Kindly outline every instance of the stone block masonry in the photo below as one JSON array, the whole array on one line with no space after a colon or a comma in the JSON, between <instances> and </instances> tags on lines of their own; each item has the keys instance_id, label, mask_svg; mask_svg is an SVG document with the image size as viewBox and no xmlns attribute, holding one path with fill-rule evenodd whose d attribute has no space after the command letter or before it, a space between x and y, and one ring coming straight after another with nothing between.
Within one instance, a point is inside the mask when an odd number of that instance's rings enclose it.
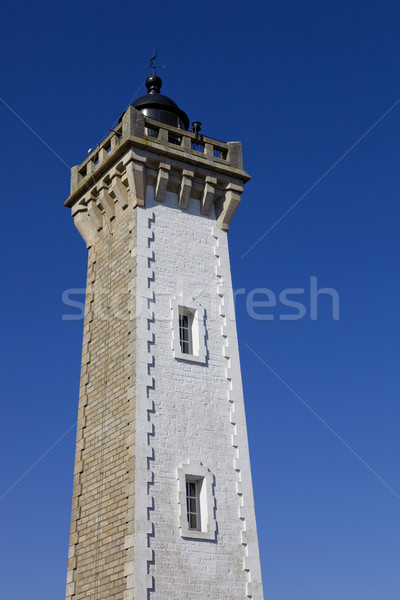
<instances>
[{"instance_id":1,"label":"stone block masonry","mask_svg":"<svg viewBox=\"0 0 400 600\"><path fill-rule=\"evenodd\" d=\"M126 538L133 533L134 469L135 404L134 400L135 380L135 320L132 316L135 309L132 285L136 278L136 213L131 210L129 216L116 206L116 216L98 236L96 245L89 248L86 304L82 356L82 363L73 494L66 600L100 599L123 600L126 589L126 565L133 562L133 550L126 547Z\"/></svg>"},{"instance_id":2,"label":"stone block masonry","mask_svg":"<svg viewBox=\"0 0 400 600\"><path fill-rule=\"evenodd\" d=\"M146 208L139 209L138 222L151 217L151 248L153 255L151 284L154 314L152 356L154 387L148 390L154 407L151 417L154 434L152 442L153 456L151 463L152 475L151 493L153 501L150 515L154 532L148 539L154 557L149 570L153 578L152 599L159 600L166 598L177 600L213 598L229 598L233 600L262 597L250 470L234 314L228 302L233 302L229 263L226 233L217 228L215 215L202 216L200 202L190 198L186 211L179 210L177 194L167 192L162 203L156 201L153 187L147 187ZM214 480L213 491L216 507L217 536L211 541L181 538L177 495L176 468L188 461L198 461L212 472ZM205 312L207 358L205 364L175 359L172 350L170 300L178 296L183 304L195 301ZM251 556L256 560L250 569ZM249 536L256 542L248 544Z\"/></svg>"}]
</instances>

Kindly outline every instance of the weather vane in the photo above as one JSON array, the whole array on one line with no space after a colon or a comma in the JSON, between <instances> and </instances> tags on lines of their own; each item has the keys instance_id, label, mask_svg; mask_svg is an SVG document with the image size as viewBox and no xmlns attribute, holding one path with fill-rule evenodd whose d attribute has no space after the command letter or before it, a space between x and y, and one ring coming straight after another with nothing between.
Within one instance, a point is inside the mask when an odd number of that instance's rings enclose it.
<instances>
[{"instance_id":1,"label":"weather vane","mask_svg":"<svg viewBox=\"0 0 400 600\"><path fill-rule=\"evenodd\" d=\"M153 55L150 60L149 67L143 67L143 69L147 69L148 68L152 69L154 76L156 73L156 68L163 69L165 68L165 65L157 66L156 64L156 60L158 57L158 49L157 51L154 47L153 49Z\"/></svg>"}]
</instances>

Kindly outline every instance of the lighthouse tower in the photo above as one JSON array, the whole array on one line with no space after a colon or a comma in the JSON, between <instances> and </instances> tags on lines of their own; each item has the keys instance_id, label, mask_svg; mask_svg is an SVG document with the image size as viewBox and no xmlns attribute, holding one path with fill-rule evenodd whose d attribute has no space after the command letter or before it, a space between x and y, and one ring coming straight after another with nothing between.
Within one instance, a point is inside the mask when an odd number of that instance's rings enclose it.
<instances>
[{"instance_id":1,"label":"lighthouse tower","mask_svg":"<svg viewBox=\"0 0 400 600\"><path fill-rule=\"evenodd\" d=\"M263 596L228 249L227 231L249 176L243 169L240 142L222 142L203 135L198 121L189 132L189 118L171 99L161 93L161 80L154 72L146 79L147 93L126 110L117 126L81 164L72 169L71 194L66 202L88 249L87 285L66 599L74 600L262 600Z\"/></svg>"}]
</instances>

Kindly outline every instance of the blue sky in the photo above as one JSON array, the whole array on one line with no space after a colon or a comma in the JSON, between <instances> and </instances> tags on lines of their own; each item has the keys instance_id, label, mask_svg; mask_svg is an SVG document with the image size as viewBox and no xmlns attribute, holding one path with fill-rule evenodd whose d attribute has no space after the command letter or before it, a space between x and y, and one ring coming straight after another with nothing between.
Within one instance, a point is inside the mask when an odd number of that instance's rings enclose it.
<instances>
[{"instance_id":1,"label":"blue sky","mask_svg":"<svg viewBox=\"0 0 400 600\"><path fill-rule=\"evenodd\" d=\"M82 322L63 321L62 290L85 286L86 250L63 203L69 193L69 165L79 164L115 122L144 81L153 46L158 47L165 90L193 119L202 121L205 134L222 140L243 140L245 168L252 176L229 232L234 287L247 290L237 301L237 315L265 597L269 600L398 600L400 592L399 494L399 299L400 81L400 5L395 2L226 2L114 2L6 2L2 3L0 77L2 228L1 242L2 398L0 417L0 560L3 568L0 597L15 600L25 597L52 600L64 597L75 440L73 429L13 488L9 489L75 422L77 412ZM246 309L246 296L253 288L268 288L278 296L286 288L304 288L305 318L286 322L278 318L289 310L281 307L258 311L274 320L251 320ZM310 277L340 294L340 318L334 321L329 297L320 297L318 319L310 319ZM271 231L243 258L248 249L271 227ZM283 214L303 195L303 199L276 224Z\"/></svg>"}]
</instances>

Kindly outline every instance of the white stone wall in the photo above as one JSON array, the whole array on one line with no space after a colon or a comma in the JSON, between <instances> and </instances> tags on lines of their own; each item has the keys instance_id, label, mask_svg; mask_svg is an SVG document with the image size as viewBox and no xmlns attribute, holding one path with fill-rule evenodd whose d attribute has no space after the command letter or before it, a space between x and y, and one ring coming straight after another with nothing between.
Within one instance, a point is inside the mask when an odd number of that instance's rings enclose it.
<instances>
[{"instance_id":1,"label":"white stone wall","mask_svg":"<svg viewBox=\"0 0 400 600\"><path fill-rule=\"evenodd\" d=\"M132 586L135 590L134 598L146 600L148 594L155 600L242 600L246 598L261 600L262 593L252 491L232 294L226 233L215 226L215 216L200 215L200 201L190 198L187 210L178 209L177 194L166 192L163 203L154 201L154 187L147 187L146 207L138 207L137 274L138 314L136 351L137 359L136 411L137 415L135 538L130 543L135 544L135 564L132 570ZM200 461L214 476L214 498L217 529L215 540L184 538L180 536L177 468L188 461ZM206 343L206 363L187 362L173 358L171 298L181 297L196 302L205 309Z\"/></svg>"}]
</instances>

